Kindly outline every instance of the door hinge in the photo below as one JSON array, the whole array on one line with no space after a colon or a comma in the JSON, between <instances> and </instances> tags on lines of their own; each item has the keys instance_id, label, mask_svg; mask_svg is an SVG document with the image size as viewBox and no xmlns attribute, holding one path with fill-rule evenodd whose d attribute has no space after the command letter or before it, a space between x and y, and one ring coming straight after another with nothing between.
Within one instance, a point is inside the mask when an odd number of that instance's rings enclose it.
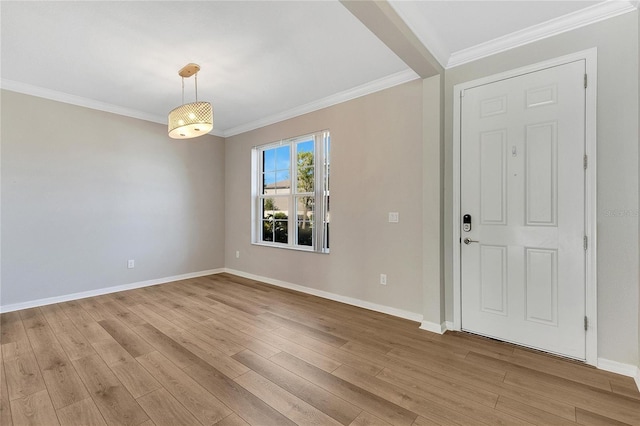
<instances>
[{"instance_id":1,"label":"door hinge","mask_svg":"<svg viewBox=\"0 0 640 426\"><path fill-rule=\"evenodd\" d=\"M586 251L588 248L588 237L586 236L584 236L583 245L584 243L584 250Z\"/></svg>"},{"instance_id":2,"label":"door hinge","mask_svg":"<svg viewBox=\"0 0 640 426\"><path fill-rule=\"evenodd\" d=\"M588 80L586 72L584 75L584 88L586 89L588 85Z\"/></svg>"},{"instance_id":3,"label":"door hinge","mask_svg":"<svg viewBox=\"0 0 640 426\"><path fill-rule=\"evenodd\" d=\"M585 154L583 158L583 166L585 170L587 169L588 165L588 156Z\"/></svg>"},{"instance_id":4,"label":"door hinge","mask_svg":"<svg viewBox=\"0 0 640 426\"><path fill-rule=\"evenodd\" d=\"M588 319L586 315L584 318L584 330L587 331L588 329Z\"/></svg>"}]
</instances>

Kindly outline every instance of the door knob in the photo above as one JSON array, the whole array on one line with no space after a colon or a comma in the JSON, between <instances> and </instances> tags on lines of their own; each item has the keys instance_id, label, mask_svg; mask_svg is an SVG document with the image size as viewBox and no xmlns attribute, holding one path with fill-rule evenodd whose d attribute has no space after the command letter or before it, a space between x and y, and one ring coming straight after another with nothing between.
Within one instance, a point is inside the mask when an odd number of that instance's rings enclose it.
<instances>
[{"instance_id":1,"label":"door knob","mask_svg":"<svg viewBox=\"0 0 640 426\"><path fill-rule=\"evenodd\" d=\"M477 243L480 241L473 240L467 237L468 238L464 238L463 242L468 245L468 244L473 243Z\"/></svg>"}]
</instances>

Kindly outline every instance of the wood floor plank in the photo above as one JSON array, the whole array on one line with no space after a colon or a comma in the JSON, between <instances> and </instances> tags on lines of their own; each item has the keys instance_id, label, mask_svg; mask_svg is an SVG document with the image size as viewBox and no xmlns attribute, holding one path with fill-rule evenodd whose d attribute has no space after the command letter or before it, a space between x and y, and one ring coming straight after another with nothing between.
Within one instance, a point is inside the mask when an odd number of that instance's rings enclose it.
<instances>
[{"instance_id":1,"label":"wood floor plank","mask_svg":"<svg viewBox=\"0 0 640 426\"><path fill-rule=\"evenodd\" d=\"M71 301L60 304L59 306L80 332L92 344L103 340L111 337L97 322L94 318L87 313L77 301Z\"/></svg>"},{"instance_id":2,"label":"wood floor plank","mask_svg":"<svg viewBox=\"0 0 640 426\"><path fill-rule=\"evenodd\" d=\"M16 311L0 314L0 344L11 343L26 339L26 334L19 312Z\"/></svg>"},{"instance_id":3,"label":"wood floor plank","mask_svg":"<svg viewBox=\"0 0 640 426\"><path fill-rule=\"evenodd\" d=\"M291 354L295 354L299 358L325 371L329 372L333 371L342 364L317 352L308 349L296 343L270 332L263 330L258 330L253 328L251 329L245 329L244 332L255 339L260 340L273 346L282 351L285 351Z\"/></svg>"},{"instance_id":4,"label":"wood floor plank","mask_svg":"<svg viewBox=\"0 0 640 426\"><path fill-rule=\"evenodd\" d=\"M246 350L233 356L238 360L252 370L314 407L321 411L343 425L348 425L359 415L362 410L309 381L252 352Z\"/></svg>"},{"instance_id":5,"label":"wood floor plank","mask_svg":"<svg viewBox=\"0 0 640 426\"><path fill-rule=\"evenodd\" d=\"M130 361L134 360L130 353L119 343L109 335L107 334L108 339L105 339L91 344L96 352L103 360L108 365L112 365L117 363Z\"/></svg>"},{"instance_id":6,"label":"wood floor plank","mask_svg":"<svg viewBox=\"0 0 640 426\"><path fill-rule=\"evenodd\" d=\"M340 348L334 347L307 335L282 327L273 331L273 333L278 335L316 352L340 363L346 364L374 375L378 373L384 368L382 364L378 364L370 361L359 356L354 355Z\"/></svg>"},{"instance_id":7,"label":"wood floor plank","mask_svg":"<svg viewBox=\"0 0 640 426\"><path fill-rule=\"evenodd\" d=\"M215 424L215 426L251 426L247 422L243 420L240 416L234 413Z\"/></svg>"},{"instance_id":8,"label":"wood floor plank","mask_svg":"<svg viewBox=\"0 0 640 426\"><path fill-rule=\"evenodd\" d=\"M612 392L617 394L626 396L635 399L640 399L640 391L633 378L629 377L625 377L623 378L618 378L610 381ZM622 380L627 379L629 380Z\"/></svg>"},{"instance_id":9,"label":"wood floor plank","mask_svg":"<svg viewBox=\"0 0 640 426\"><path fill-rule=\"evenodd\" d=\"M376 377L387 382L403 386L408 386L415 389L429 388L439 392L446 392L464 400L473 401L489 407L493 408L498 400L499 394L482 389L463 385L442 375L423 375L419 377L404 374L395 370L385 369L377 374Z\"/></svg>"},{"instance_id":10,"label":"wood floor plank","mask_svg":"<svg viewBox=\"0 0 640 426\"><path fill-rule=\"evenodd\" d=\"M56 409L82 400L88 397L87 391L65 352L38 308L26 313L23 317L29 339L43 376L45 382L50 394L51 401Z\"/></svg>"},{"instance_id":11,"label":"wood floor plank","mask_svg":"<svg viewBox=\"0 0 640 426\"><path fill-rule=\"evenodd\" d=\"M234 378L247 372L248 370L246 367L226 354L220 352L213 346L197 337L191 333L183 331L175 333L167 333L167 335L187 350L214 367L230 378Z\"/></svg>"},{"instance_id":12,"label":"wood floor plank","mask_svg":"<svg viewBox=\"0 0 640 426\"><path fill-rule=\"evenodd\" d=\"M85 384L97 406L107 423L111 424L136 425L148 419L148 417L135 400L119 381L115 375L97 354L74 361L73 363L81 378Z\"/></svg>"},{"instance_id":13,"label":"wood floor plank","mask_svg":"<svg viewBox=\"0 0 640 426\"><path fill-rule=\"evenodd\" d=\"M446 419L440 421L428 418L422 417L424 416L418 416L414 422L415 423L411 426L442 426L450 424L448 423L447 423Z\"/></svg>"},{"instance_id":14,"label":"wood floor plank","mask_svg":"<svg viewBox=\"0 0 640 426\"><path fill-rule=\"evenodd\" d=\"M8 426L12 425L12 420L10 404L9 400L7 383L4 365L4 359L2 349L0 344L0 424Z\"/></svg>"},{"instance_id":15,"label":"wood floor plank","mask_svg":"<svg viewBox=\"0 0 640 426\"><path fill-rule=\"evenodd\" d=\"M91 298L81 299L76 302L96 321L110 320L116 317L111 313L108 308L104 307L100 301L99 297L95 297Z\"/></svg>"},{"instance_id":16,"label":"wood floor plank","mask_svg":"<svg viewBox=\"0 0 640 426\"><path fill-rule=\"evenodd\" d=\"M135 310L138 316L144 319L149 324L161 330L170 330L179 331L183 329L165 318L160 312L168 311L168 309L161 307L155 307L153 302L144 301L144 302L131 308ZM140 325L144 326L145 324Z\"/></svg>"},{"instance_id":17,"label":"wood floor plank","mask_svg":"<svg viewBox=\"0 0 640 426\"><path fill-rule=\"evenodd\" d=\"M614 394L584 385L565 379L539 372L532 372L527 369L521 369L517 371L508 372L505 378L505 382L566 402L584 410L625 423L634 424L640 424L640 401L622 396L618 397Z\"/></svg>"},{"instance_id":18,"label":"wood floor plank","mask_svg":"<svg viewBox=\"0 0 640 426\"><path fill-rule=\"evenodd\" d=\"M9 400L13 400L23 398L46 389L44 381L34 354L28 340L24 339L16 342L9 343L2 345L3 361Z\"/></svg>"},{"instance_id":19,"label":"wood floor plank","mask_svg":"<svg viewBox=\"0 0 640 426\"><path fill-rule=\"evenodd\" d=\"M63 349L71 360L77 359L95 354L94 350L87 339L84 337L58 305L48 305L40 308L42 313Z\"/></svg>"},{"instance_id":20,"label":"wood floor plank","mask_svg":"<svg viewBox=\"0 0 640 426\"><path fill-rule=\"evenodd\" d=\"M531 392L521 387L503 383L493 383L474 376L465 375L453 369L432 368L431 364L427 362L422 367L411 363L401 363L396 360L392 363L388 363L386 368L378 377L385 379L388 370L395 373L399 373L417 382L430 383L434 380L438 383L449 383L458 388L480 393L488 392L494 396L488 395L489 398L493 398L497 395L503 395L518 401L549 412L572 421L575 421L575 407L567 403L536 392Z\"/></svg>"},{"instance_id":21,"label":"wood floor plank","mask_svg":"<svg viewBox=\"0 0 640 426\"><path fill-rule=\"evenodd\" d=\"M270 357L280 352L276 347L260 340L254 339L242 332L231 327L227 327L222 321L210 319L202 323L203 326L209 329L209 333L213 333L238 345L235 349L239 349L229 355L232 355L246 348L266 358ZM197 331L202 332L200 328Z\"/></svg>"},{"instance_id":22,"label":"wood floor plank","mask_svg":"<svg viewBox=\"0 0 640 426\"><path fill-rule=\"evenodd\" d=\"M242 418L251 424L266 426L294 425L296 424L234 381L203 361L199 361L184 369L187 374L234 411L242 416Z\"/></svg>"},{"instance_id":23,"label":"wood floor plank","mask_svg":"<svg viewBox=\"0 0 640 426\"><path fill-rule=\"evenodd\" d=\"M496 409L532 423L534 424L553 425L575 425L575 422L556 416L545 411L500 395L496 405Z\"/></svg>"},{"instance_id":24,"label":"wood floor plank","mask_svg":"<svg viewBox=\"0 0 640 426\"><path fill-rule=\"evenodd\" d=\"M309 425L330 425L339 426L341 424L321 411L308 404L296 396L286 391L254 371L250 371L245 374L233 379L242 386L274 408L291 420L298 424Z\"/></svg>"},{"instance_id":25,"label":"wood floor plank","mask_svg":"<svg viewBox=\"0 0 640 426\"><path fill-rule=\"evenodd\" d=\"M343 366L332 373L344 380L357 385L383 398L420 415L425 416L434 413L460 424L481 423L488 425L501 425L532 424L523 420L474 402L460 399L457 395L437 389L432 389L427 387L407 386L398 386L363 373L347 366Z\"/></svg>"},{"instance_id":26,"label":"wood floor plank","mask_svg":"<svg viewBox=\"0 0 640 426\"><path fill-rule=\"evenodd\" d=\"M117 319L118 319L127 326L132 327L138 326L143 324L147 321L144 320L135 313L134 314L134 309L130 310L125 306L121 304L115 299L114 299L103 304L103 306L111 311Z\"/></svg>"},{"instance_id":27,"label":"wood floor plank","mask_svg":"<svg viewBox=\"0 0 640 426\"><path fill-rule=\"evenodd\" d=\"M10 402L7 397L0 399L0 423L4 426L12 426L13 424L12 415L10 406Z\"/></svg>"},{"instance_id":28,"label":"wood floor plank","mask_svg":"<svg viewBox=\"0 0 640 426\"><path fill-rule=\"evenodd\" d=\"M124 324L114 318L103 320L98 322L111 336L115 340L134 358L154 351L155 349L141 338Z\"/></svg>"},{"instance_id":29,"label":"wood floor plank","mask_svg":"<svg viewBox=\"0 0 640 426\"><path fill-rule=\"evenodd\" d=\"M60 422L61 426L106 426L106 423L100 412L94 402L90 397L83 400L69 405L57 410L57 415Z\"/></svg>"},{"instance_id":30,"label":"wood floor plank","mask_svg":"<svg viewBox=\"0 0 640 426\"><path fill-rule=\"evenodd\" d=\"M203 424L213 424L231 414L231 411L217 398L201 386L168 359L158 352L153 352L137 358L138 362L161 383L163 387L191 413L196 418Z\"/></svg>"},{"instance_id":31,"label":"wood floor plank","mask_svg":"<svg viewBox=\"0 0 640 426\"><path fill-rule=\"evenodd\" d=\"M581 408L577 408L576 413L577 423L581 425L594 426L630 426L631 424L618 421L605 416L600 415Z\"/></svg>"},{"instance_id":32,"label":"wood floor plank","mask_svg":"<svg viewBox=\"0 0 640 426\"><path fill-rule=\"evenodd\" d=\"M349 426L391 426L390 424L367 412L363 411ZM415 420L412 426L416 425Z\"/></svg>"},{"instance_id":33,"label":"wood floor plank","mask_svg":"<svg viewBox=\"0 0 640 426\"><path fill-rule=\"evenodd\" d=\"M57 416L48 392L43 390L33 394L17 399L11 401L11 409L13 420L13 424L17 426L27 425L40 426L44 425L51 426L59 425Z\"/></svg>"},{"instance_id":34,"label":"wood floor plank","mask_svg":"<svg viewBox=\"0 0 640 426\"><path fill-rule=\"evenodd\" d=\"M159 389L139 398L138 402L157 426L195 425L202 424L185 408L168 392L164 389Z\"/></svg>"},{"instance_id":35,"label":"wood floor plank","mask_svg":"<svg viewBox=\"0 0 640 426\"><path fill-rule=\"evenodd\" d=\"M612 391L609 379L601 374L595 369L585 368L587 366L576 364L566 360L552 359L548 356L540 356L529 352L516 349L513 355L509 356L503 356L499 359L470 351L466 358L469 361L477 365L483 365L487 366L492 365L498 369L498 366L506 372L517 367L527 368L533 370L555 375L562 378L580 383L607 391Z\"/></svg>"},{"instance_id":36,"label":"wood floor plank","mask_svg":"<svg viewBox=\"0 0 640 426\"><path fill-rule=\"evenodd\" d=\"M137 398L161 387L161 386L154 377L150 374L135 360L124 361L109 366L119 380L134 398Z\"/></svg>"},{"instance_id":37,"label":"wood floor plank","mask_svg":"<svg viewBox=\"0 0 640 426\"><path fill-rule=\"evenodd\" d=\"M417 416L417 414L402 407L393 402L384 399L358 386L320 369L292 355L285 352L281 352L270 359L282 367L310 381L341 398L395 425L411 425Z\"/></svg>"},{"instance_id":38,"label":"wood floor plank","mask_svg":"<svg viewBox=\"0 0 640 426\"><path fill-rule=\"evenodd\" d=\"M167 315L175 314L172 320L184 330L187 330L198 335L200 339L212 346L222 353L229 356L234 354L244 349L244 346L238 343L230 337L229 332L227 328L222 328L215 324L207 323L205 319L202 323L195 320L189 310L183 309L177 309L170 313L166 312Z\"/></svg>"},{"instance_id":39,"label":"wood floor plank","mask_svg":"<svg viewBox=\"0 0 640 426\"><path fill-rule=\"evenodd\" d=\"M144 339L154 348L161 353L180 368L184 368L189 366L196 361L202 361L199 357L171 338L167 335L150 324L146 324L135 328L135 332Z\"/></svg>"}]
</instances>

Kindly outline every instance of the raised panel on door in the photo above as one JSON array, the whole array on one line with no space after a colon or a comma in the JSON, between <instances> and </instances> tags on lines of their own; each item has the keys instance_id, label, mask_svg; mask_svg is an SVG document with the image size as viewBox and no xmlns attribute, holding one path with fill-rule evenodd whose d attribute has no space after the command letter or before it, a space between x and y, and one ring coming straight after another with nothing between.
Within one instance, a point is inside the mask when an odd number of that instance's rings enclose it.
<instances>
[{"instance_id":1,"label":"raised panel on door","mask_svg":"<svg viewBox=\"0 0 640 426\"><path fill-rule=\"evenodd\" d=\"M526 182L525 186L526 196L525 200L526 204L525 212L526 216L525 222L527 226L557 226L557 122L553 122L539 123L526 126L525 141L525 154Z\"/></svg>"},{"instance_id":2,"label":"raised panel on door","mask_svg":"<svg viewBox=\"0 0 640 426\"><path fill-rule=\"evenodd\" d=\"M504 246L498 246L480 245L480 309L484 312L506 316L507 312L507 248Z\"/></svg>"},{"instance_id":3,"label":"raised panel on door","mask_svg":"<svg viewBox=\"0 0 640 426\"><path fill-rule=\"evenodd\" d=\"M525 316L527 320L550 326L558 326L558 307L557 303L558 295L557 250L551 249L525 248L525 253Z\"/></svg>"},{"instance_id":4,"label":"raised panel on door","mask_svg":"<svg viewBox=\"0 0 640 426\"><path fill-rule=\"evenodd\" d=\"M505 156L507 133L505 129L501 129L495 131L483 132L480 136L480 223L486 225L502 225L506 224L506 161Z\"/></svg>"}]
</instances>

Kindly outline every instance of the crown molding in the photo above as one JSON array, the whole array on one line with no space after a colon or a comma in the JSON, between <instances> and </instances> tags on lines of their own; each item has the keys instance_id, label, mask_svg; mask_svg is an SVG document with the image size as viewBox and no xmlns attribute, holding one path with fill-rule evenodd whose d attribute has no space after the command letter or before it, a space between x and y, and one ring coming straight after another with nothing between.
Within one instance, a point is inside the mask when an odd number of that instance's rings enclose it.
<instances>
[{"instance_id":1,"label":"crown molding","mask_svg":"<svg viewBox=\"0 0 640 426\"><path fill-rule=\"evenodd\" d=\"M6 90L51 100L69 104L137 119L150 122L166 125L167 121L166 117L162 117L137 110L131 109L86 98L36 86L12 80L4 79L0 79L0 88ZM215 129L208 133L217 136L223 137L223 133Z\"/></svg>"},{"instance_id":2,"label":"crown molding","mask_svg":"<svg viewBox=\"0 0 640 426\"><path fill-rule=\"evenodd\" d=\"M273 124L334 105L360 97L402 84L411 81L418 79L419 77L412 69L407 70L396 73L353 88L298 107L294 108L251 122L247 123L228 129L224 131L224 137L228 137L243 133Z\"/></svg>"},{"instance_id":3,"label":"crown molding","mask_svg":"<svg viewBox=\"0 0 640 426\"><path fill-rule=\"evenodd\" d=\"M475 46L452 53L448 60L446 68L448 69L537 41L565 32L637 10L637 6L634 2L618 0L609 0L552 20L479 44Z\"/></svg>"}]
</instances>

